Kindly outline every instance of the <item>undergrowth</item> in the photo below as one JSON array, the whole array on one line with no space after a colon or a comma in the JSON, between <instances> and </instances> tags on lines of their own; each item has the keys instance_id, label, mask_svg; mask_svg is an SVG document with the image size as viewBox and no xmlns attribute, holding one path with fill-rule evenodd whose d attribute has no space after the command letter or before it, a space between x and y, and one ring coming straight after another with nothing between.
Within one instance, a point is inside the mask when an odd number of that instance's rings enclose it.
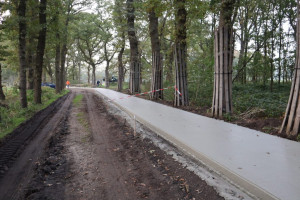
<instances>
[{"instance_id":1,"label":"undergrowth","mask_svg":"<svg viewBox=\"0 0 300 200\"><path fill-rule=\"evenodd\" d=\"M259 109L264 112L260 113L261 117L277 118L283 116L286 108L289 96L290 90L290 84L274 85L273 91L272 93L268 87L262 85L248 84L246 85L235 85L233 88L233 104L234 112L237 114L246 112L252 109Z\"/></svg>"},{"instance_id":2,"label":"undergrowth","mask_svg":"<svg viewBox=\"0 0 300 200\"><path fill-rule=\"evenodd\" d=\"M5 88L4 91L7 100L1 101L1 105L2 104L6 105L6 107L0 106L0 113L1 117L0 126L0 139L4 137L11 132L18 126L22 123L33 116L37 112L45 108L57 99L62 96L68 93L70 91L65 90L60 94L56 94L54 89L46 87L42 87L42 104L34 104L33 99L34 101L34 94L32 90L27 91L28 108L21 108L20 102L19 91L16 86L11 88Z\"/></svg>"},{"instance_id":3,"label":"undergrowth","mask_svg":"<svg viewBox=\"0 0 300 200\"><path fill-rule=\"evenodd\" d=\"M235 116L252 111L259 111L259 117L279 118L283 116L286 108L289 96L290 90L290 84L275 84L272 93L270 90L269 86L265 86L261 84L246 83L248 84L234 84L233 89L232 95L233 105L233 109ZM211 108L213 95L213 87L198 88L195 86L190 86L188 92L191 106L208 108L207 109ZM172 87L167 90L164 90L164 100L169 101L173 101L175 91ZM141 85L141 92L145 92L149 91L149 83ZM110 86L110 89L117 89L117 84L115 83ZM164 82L164 88L170 86L174 86ZM228 121L235 120L230 116L225 116L230 119ZM125 87L129 84L124 84Z\"/></svg>"}]
</instances>

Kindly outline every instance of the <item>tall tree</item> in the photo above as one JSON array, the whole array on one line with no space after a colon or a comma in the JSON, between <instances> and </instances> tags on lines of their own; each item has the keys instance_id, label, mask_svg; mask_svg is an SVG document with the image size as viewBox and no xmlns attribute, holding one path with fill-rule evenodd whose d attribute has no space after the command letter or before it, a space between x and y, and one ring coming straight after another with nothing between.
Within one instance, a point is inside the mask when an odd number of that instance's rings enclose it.
<instances>
[{"instance_id":1,"label":"tall tree","mask_svg":"<svg viewBox=\"0 0 300 200\"><path fill-rule=\"evenodd\" d=\"M38 30L40 29L37 29L39 23L39 19L38 15L39 9L37 9L39 4L39 0L29 0L28 2L27 17L29 20L27 32L27 47L26 51L27 55L27 89L29 89L33 90L34 88L34 72L35 64L34 60L35 56L34 56L36 49L37 42L36 39L38 36Z\"/></svg>"},{"instance_id":2,"label":"tall tree","mask_svg":"<svg viewBox=\"0 0 300 200\"><path fill-rule=\"evenodd\" d=\"M295 65L294 76L291 88L290 95L284 118L280 132L282 135L292 139L296 139L297 135L299 135L300 115L300 103L299 99L300 95L300 46L300 19L299 21L300 13L300 1L298 0L297 3L298 10L297 11L297 24L296 39L297 43L296 48L296 60Z\"/></svg>"},{"instance_id":3,"label":"tall tree","mask_svg":"<svg viewBox=\"0 0 300 200\"><path fill-rule=\"evenodd\" d=\"M175 48L174 52L175 66L175 75L176 73L175 82L176 91L175 94L175 100L174 102L175 106L185 106L189 105L188 91L187 72L187 46L186 42L187 34L187 12L185 8L185 5L186 1L184 0L175 0L175 8L176 6L175 15Z\"/></svg>"},{"instance_id":4,"label":"tall tree","mask_svg":"<svg viewBox=\"0 0 300 200\"><path fill-rule=\"evenodd\" d=\"M97 20L96 23L100 29L100 37L103 42L103 48L102 46L103 54L103 61L107 62L106 63L105 74L105 84L106 88L108 88L110 83L109 80L109 72L110 64L114 56L118 49L118 45L115 45L114 40L113 42L114 36L113 34L114 30L110 19L105 19L107 20Z\"/></svg>"},{"instance_id":5,"label":"tall tree","mask_svg":"<svg viewBox=\"0 0 300 200\"><path fill-rule=\"evenodd\" d=\"M61 8L61 2L59 1L55 1L54 4L56 10L55 11L53 18L54 24L56 30L55 37L56 35L55 44L55 80L56 88L55 86L56 93L60 93L62 90L62 82L60 81L61 77L61 71L60 67L61 57L61 39L60 26L61 12L59 8Z\"/></svg>"},{"instance_id":6,"label":"tall tree","mask_svg":"<svg viewBox=\"0 0 300 200\"><path fill-rule=\"evenodd\" d=\"M60 53L61 53L60 58L60 66L61 64L60 71L60 89L61 91L64 87L65 89L65 77L66 75L65 70L65 66L67 51L68 34L69 28L69 24L71 17L71 12L73 8L73 6L74 0L67 0L66 3L67 9L65 23L63 28L62 37L61 35L62 41L62 45Z\"/></svg>"},{"instance_id":7,"label":"tall tree","mask_svg":"<svg viewBox=\"0 0 300 200\"><path fill-rule=\"evenodd\" d=\"M139 93L140 92L141 66L141 62L139 50L138 46L139 44L136 34L135 23L135 13L134 0L127 0L126 5L127 3L127 18L128 32L128 36L130 44L130 85L129 89L131 94Z\"/></svg>"},{"instance_id":8,"label":"tall tree","mask_svg":"<svg viewBox=\"0 0 300 200\"><path fill-rule=\"evenodd\" d=\"M5 100L5 96L3 91L2 78L2 62L5 61L5 57L8 56L8 52L6 50L7 46L1 44L1 43L4 39L2 31L3 26L1 16L0 18L0 100ZM2 5L0 2L0 9ZM1 15L1 11L0 14Z\"/></svg>"},{"instance_id":9,"label":"tall tree","mask_svg":"<svg viewBox=\"0 0 300 200\"><path fill-rule=\"evenodd\" d=\"M77 21L76 37L77 39L78 47L82 55L84 60L88 65L92 67L92 85L96 85L96 67L103 62L103 60L102 56L97 56L99 52L100 54L101 49L104 49L103 43L106 41L107 33L99 27L101 23L97 18L97 16L93 14L82 14L81 16L81 20Z\"/></svg>"},{"instance_id":10,"label":"tall tree","mask_svg":"<svg viewBox=\"0 0 300 200\"><path fill-rule=\"evenodd\" d=\"M44 53L46 41L47 24L46 23L46 14L47 0L42 0L40 1L39 12L39 18L40 28L39 32L37 49L36 62L35 74L34 87L34 102L38 104L42 103L41 97L42 93L41 86L42 80L42 76L44 57Z\"/></svg>"},{"instance_id":11,"label":"tall tree","mask_svg":"<svg viewBox=\"0 0 300 200\"><path fill-rule=\"evenodd\" d=\"M149 31L151 40L152 54L152 73L151 86L151 90L155 92L151 92L151 98L156 99L163 99L163 90L159 90L163 88L163 73L162 64L161 47L158 28L159 28L157 9L158 9L160 1L151 0L150 3L148 10L149 24Z\"/></svg>"},{"instance_id":12,"label":"tall tree","mask_svg":"<svg viewBox=\"0 0 300 200\"><path fill-rule=\"evenodd\" d=\"M27 101L26 82L26 70L27 66L26 59L26 36L27 32L26 17L26 7L27 1L25 0L20 0L18 7L19 25L19 64L20 62L19 70L19 74L20 80L19 84L20 92L20 97L22 109L27 107Z\"/></svg>"},{"instance_id":13,"label":"tall tree","mask_svg":"<svg viewBox=\"0 0 300 200\"><path fill-rule=\"evenodd\" d=\"M0 62L0 100L5 100L5 96L3 91L2 78L2 66Z\"/></svg>"},{"instance_id":14,"label":"tall tree","mask_svg":"<svg viewBox=\"0 0 300 200\"><path fill-rule=\"evenodd\" d=\"M123 55L125 50L125 41L126 21L126 14L124 10L124 1L122 0L115 0L114 11L113 13L114 25L116 28L118 35L119 44L118 61L118 91L122 91L123 87L124 77L125 76L124 71Z\"/></svg>"},{"instance_id":15,"label":"tall tree","mask_svg":"<svg viewBox=\"0 0 300 200\"><path fill-rule=\"evenodd\" d=\"M112 60L116 52L117 51L110 52L108 48L109 48L109 35L104 42L104 60L106 61L105 76L105 84L107 89L109 86L109 71L110 63Z\"/></svg>"},{"instance_id":16,"label":"tall tree","mask_svg":"<svg viewBox=\"0 0 300 200\"><path fill-rule=\"evenodd\" d=\"M125 75L124 71L123 56L125 48L125 34L123 31L121 38L121 45L120 50L118 54L118 91L122 91L123 87L124 77Z\"/></svg>"},{"instance_id":17,"label":"tall tree","mask_svg":"<svg viewBox=\"0 0 300 200\"><path fill-rule=\"evenodd\" d=\"M235 2L235 0L222 0L221 5L219 24L218 28L215 32L215 67L214 90L213 99L212 112L214 117L221 118L223 114L223 112L230 113L232 112L232 73L233 51L233 30L232 28L233 24L232 19Z\"/></svg>"},{"instance_id":18,"label":"tall tree","mask_svg":"<svg viewBox=\"0 0 300 200\"><path fill-rule=\"evenodd\" d=\"M65 5L65 9L64 18L65 19L64 24L62 28L63 31L61 32L60 37L62 42L61 45L60 65L61 65L60 71L61 91L64 87L65 89L66 75L66 65L65 67L66 62L66 58L68 49L69 35L69 27L70 23L76 14L78 14L82 9L87 8L84 6L88 6L92 2L89 0L64 0L62 5Z\"/></svg>"}]
</instances>

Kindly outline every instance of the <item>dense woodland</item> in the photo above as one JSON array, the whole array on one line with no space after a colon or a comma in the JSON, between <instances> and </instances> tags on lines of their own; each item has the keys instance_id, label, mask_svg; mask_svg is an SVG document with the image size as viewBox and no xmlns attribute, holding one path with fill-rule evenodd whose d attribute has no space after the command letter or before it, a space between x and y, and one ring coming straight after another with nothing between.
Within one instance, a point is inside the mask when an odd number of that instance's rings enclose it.
<instances>
[{"instance_id":1,"label":"dense woodland","mask_svg":"<svg viewBox=\"0 0 300 200\"><path fill-rule=\"evenodd\" d=\"M131 95L142 91L141 85L150 85L147 89L153 91L170 86L176 91L173 100L175 106L186 106L190 104L203 105L204 96L210 100L211 112L214 117L220 118L233 112L232 87L239 85L261 85L272 93L280 85L291 85L291 93L281 131L282 135L292 138L297 137L299 128L298 100L300 80L296 80L298 68L297 21L297 7L300 3L294 0L147 0L21 0L0 0L0 99L6 99L2 89L3 85L17 84L20 92L20 100L22 107L27 107L27 92L31 89L34 93L34 103L41 104L41 82L51 82L56 84L56 92L60 93L65 87L66 80L70 80L72 84L88 84L95 87L97 80L104 78L96 72L101 69L105 77L105 86L109 87L111 75L118 78L118 90L123 91L126 87ZM158 91L151 94L151 99L165 99L164 91Z\"/></svg>"}]
</instances>

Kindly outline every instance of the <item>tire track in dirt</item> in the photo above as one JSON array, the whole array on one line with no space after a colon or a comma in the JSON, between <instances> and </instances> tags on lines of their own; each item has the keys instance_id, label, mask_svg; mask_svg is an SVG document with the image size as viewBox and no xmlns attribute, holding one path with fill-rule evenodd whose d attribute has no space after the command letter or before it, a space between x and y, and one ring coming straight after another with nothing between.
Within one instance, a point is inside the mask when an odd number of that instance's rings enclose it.
<instances>
[{"instance_id":1,"label":"tire track in dirt","mask_svg":"<svg viewBox=\"0 0 300 200\"><path fill-rule=\"evenodd\" d=\"M112 116L107 112L108 107L98 96L90 91L86 90L82 91L84 98L81 109L73 107L70 117L70 130L71 134L67 136L66 145L69 151L70 162L73 163L70 169L72 176L66 186L66 199L194 199L222 199L215 191L197 176L191 172L185 169L170 156L152 144L150 140L143 140L138 137L133 137L133 130L126 123L123 119ZM89 125L88 129L80 125L75 116L80 112L86 112L85 116ZM90 139L83 141L82 139L87 137Z\"/></svg>"},{"instance_id":2,"label":"tire track in dirt","mask_svg":"<svg viewBox=\"0 0 300 200\"><path fill-rule=\"evenodd\" d=\"M108 113L109 106L95 93L87 89L72 89L71 95L64 103L59 111L37 135L22 153L11 169L5 176L5 181L0 183L0 199L26 199L30 200L49 199L86 199L122 200L143 199L184 199L217 200L222 199L212 187L208 185L197 176L177 162L169 155L154 145L151 140L133 136L133 131L123 118L114 116ZM71 106L72 99L79 94L83 95L83 101L78 105ZM11 175L13 180L8 180Z\"/></svg>"},{"instance_id":3,"label":"tire track in dirt","mask_svg":"<svg viewBox=\"0 0 300 200\"><path fill-rule=\"evenodd\" d=\"M4 154L9 149L16 147L20 149L16 150L10 150L9 156L4 156L1 154L1 158L9 159L8 163L10 167L6 166L7 170L3 172L3 176L0 180L0 199L6 200L9 199L18 199L31 177L33 173L32 170L39 157L43 153L43 149L54 132L58 124L66 115L70 107L73 94L69 94L50 106L46 109L38 113L26 123L18 128L16 130L12 137L5 141L1 147ZM19 145L23 139L21 146Z\"/></svg>"}]
</instances>

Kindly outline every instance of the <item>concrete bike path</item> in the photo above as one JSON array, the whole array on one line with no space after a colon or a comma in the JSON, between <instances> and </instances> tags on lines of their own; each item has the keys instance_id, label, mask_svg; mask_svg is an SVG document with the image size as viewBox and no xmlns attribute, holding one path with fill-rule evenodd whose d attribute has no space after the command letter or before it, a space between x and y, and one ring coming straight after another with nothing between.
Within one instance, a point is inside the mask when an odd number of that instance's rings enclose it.
<instances>
[{"instance_id":1,"label":"concrete bike path","mask_svg":"<svg viewBox=\"0 0 300 200\"><path fill-rule=\"evenodd\" d=\"M133 97L107 89L99 88L95 90L111 100L122 109L132 115L135 115L136 119L169 141L182 150L205 163L210 168L217 171L260 199L300 200L300 143L270 135L257 131L218 120L198 115L160 104L139 98Z\"/></svg>"}]
</instances>

